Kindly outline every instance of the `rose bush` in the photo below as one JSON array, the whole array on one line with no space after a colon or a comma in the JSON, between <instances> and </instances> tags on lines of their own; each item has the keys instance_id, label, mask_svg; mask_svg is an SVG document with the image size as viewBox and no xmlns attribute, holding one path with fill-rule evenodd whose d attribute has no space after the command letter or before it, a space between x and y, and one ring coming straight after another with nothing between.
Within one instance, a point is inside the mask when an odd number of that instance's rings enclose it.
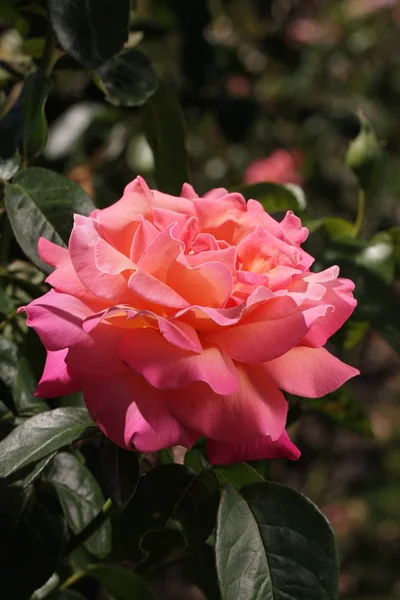
<instances>
[{"instance_id":1,"label":"rose bush","mask_svg":"<svg viewBox=\"0 0 400 600\"><path fill-rule=\"evenodd\" d=\"M340 361L323 347L331 335L347 320L355 306L352 281L339 278L336 265L320 273L309 272L314 259L300 247L309 233L291 211L278 223L254 199L246 202L241 195L216 188L200 199L191 186L184 184L180 198L149 189L140 177L126 187L123 197L116 204L85 217L77 215L67 250L42 238L39 243L40 258L56 268L46 280L54 289L24 307L28 325L35 329L47 350L47 361L36 394L45 398L82 390L89 412L105 434L118 445L149 452L177 444L190 448L199 436L206 436L210 461L216 463L263 458L285 457L296 459L300 454L285 431L288 404L282 391L313 398L326 395L359 372Z\"/></svg>"}]
</instances>

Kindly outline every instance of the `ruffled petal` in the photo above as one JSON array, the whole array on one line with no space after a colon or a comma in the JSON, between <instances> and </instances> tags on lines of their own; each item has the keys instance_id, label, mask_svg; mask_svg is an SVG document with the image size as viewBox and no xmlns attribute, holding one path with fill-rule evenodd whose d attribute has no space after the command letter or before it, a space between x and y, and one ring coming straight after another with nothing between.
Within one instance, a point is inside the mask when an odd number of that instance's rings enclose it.
<instances>
[{"instance_id":1,"label":"ruffled petal","mask_svg":"<svg viewBox=\"0 0 400 600\"><path fill-rule=\"evenodd\" d=\"M230 443L234 440L238 442L252 439L256 437L270 435L273 440L277 440L281 436L285 426L287 411L287 403L283 395L271 382L259 366L236 365L240 381L238 389L229 395L221 396L212 391L208 385L202 382L194 383L183 389L168 393L168 403L170 410L186 427L214 440Z\"/></svg>"},{"instance_id":2,"label":"ruffled petal","mask_svg":"<svg viewBox=\"0 0 400 600\"><path fill-rule=\"evenodd\" d=\"M106 436L119 446L131 449L133 444L140 452L154 452L173 445L181 445L190 448L199 435L187 430L168 412L162 392L147 384L144 378L131 372L127 372L117 377L102 380L95 378L83 378L82 385L84 397L89 413Z\"/></svg>"},{"instance_id":3,"label":"ruffled petal","mask_svg":"<svg viewBox=\"0 0 400 600\"><path fill-rule=\"evenodd\" d=\"M212 440L207 440L207 452L209 460L213 464L226 464L245 461L263 459L284 459L297 460L300 456L300 452L290 439L286 431L284 431L278 440L272 441L271 436L266 436L238 443L224 443Z\"/></svg>"},{"instance_id":4,"label":"ruffled petal","mask_svg":"<svg viewBox=\"0 0 400 600\"><path fill-rule=\"evenodd\" d=\"M80 385L79 380L72 375L66 364L65 360L68 349L56 351L47 351L47 355L44 370L41 378L36 389L35 395L44 398L49 398L61 396L75 392L80 389Z\"/></svg>"},{"instance_id":5,"label":"ruffled petal","mask_svg":"<svg viewBox=\"0 0 400 600\"><path fill-rule=\"evenodd\" d=\"M217 347L205 347L202 353L194 353L185 351L169 343L159 332L147 328L143 329L132 330L123 337L119 349L121 360L135 372L143 375L148 382L155 387L164 390L174 390L181 389L193 382L204 381L218 394L230 394L238 387L239 381L235 367L230 358L221 353Z\"/></svg>"},{"instance_id":6,"label":"ruffled petal","mask_svg":"<svg viewBox=\"0 0 400 600\"><path fill-rule=\"evenodd\" d=\"M336 390L348 380L359 374L358 370L342 362L323 348L312 348L300 346L291 350L284 355L272 361L265 363L262 367L269 379L280 389L292 394L310 398L318 398Z\"/></svg>"},{"instance_id":7,"label":"ruffled petal","mask_svg":"<svg viewBox=\"0 0 400 600\"><path fill-rule=\"evenodd\" d=\"M64 262L69 260L68 250L53 243L42 237L40 237L38 243L38 252L41 259L45 262L55 267L62 265Z\"/></svg>"}]
</instances>

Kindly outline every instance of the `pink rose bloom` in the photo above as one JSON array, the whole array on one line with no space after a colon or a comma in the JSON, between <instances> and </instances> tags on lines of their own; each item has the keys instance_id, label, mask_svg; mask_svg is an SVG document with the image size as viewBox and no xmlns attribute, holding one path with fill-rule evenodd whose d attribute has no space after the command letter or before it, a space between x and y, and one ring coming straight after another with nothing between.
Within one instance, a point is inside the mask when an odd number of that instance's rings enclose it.
<instances>
[{"instance_id":1,"label":"pink rose bloom","mask_svg":"<svg viewBox=\"0 0 400 600\"><path fill-rule=\"evenodd\" d=\"M252 184L262 182L270 182L283 184L286 183L291 183L299 185L303 185L303 179L299 171L302 161L300 153L293 151L289 151L282 149L278 149L270 154L267 158L256 159L247 169L244 176L244 180L246 184Z\"/></svg>"},{"instance_id":2,"label":"pink rose bloom","mask_svg":"<svg viewBox=\"0 0 400 600\"><path fill-rule=\"evenodd\" d=\"M120 446L151 452L176 444L190 448L199 436L206 436L210 461L217 463L263 458L298 458L299 453L285 431L288 405L282 391L313 398L326 395L359 372L338 360L323 347L329 337L347 320L355 306L352 281L338 278L337 266L315 274L308 270L314 259L299 247L309 233L291 211L278 224L255 199L246 203L242 195L217 188L200 199L190 185L184 185L180 198L149 189L140 177L126 187L123 197L116 204L85 217L77 215L67 250L41 238L38 246L41 258L56 268L46 279L53 289L24 308L28 325L36 330L47 350L47 361L36 394L48 398L82 390L89 413L107 437Z\"/></svg>"}]
</instances>

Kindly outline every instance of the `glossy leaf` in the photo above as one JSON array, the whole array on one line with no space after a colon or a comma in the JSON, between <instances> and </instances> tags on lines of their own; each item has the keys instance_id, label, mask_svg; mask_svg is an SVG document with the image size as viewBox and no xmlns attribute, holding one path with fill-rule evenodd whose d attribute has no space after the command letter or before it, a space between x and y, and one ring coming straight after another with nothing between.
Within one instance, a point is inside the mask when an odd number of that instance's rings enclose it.
<instances>
[{"instance_id":1,"label":"glossy leaf","mask_svg":"<svg viewBox=\"0 0 400 600\"><path fill-rule=\"evenodd\" d=\"M28 159L35 157L43 150L46 144L48 131L46 118L44 113L45 103L52 87L52 82L39 68L30 75L26 81L23 92L23 102L22 106L23 114L23 142L22 147L25 158Z\"/></svg>"},{"instance_id":2,"label":"glossy leaf","mask_svg":"<svg viewBox=\"0 0 400 600\"><path fill-rule=\"evenodd\" d=\"M31 158L41 152L47 142L47 124L44 114L44 106L52 86L51 80L38 68L26 78L23 88L17 100L5 115L0 120L0 167L3 172L2 178L9 179L19 166L18 147L26 158Z\"/></svg>"},{"instance_id":3,"label":"glossy leaf","mask_svg":"<svg viewBox=\"0 0 400 600\"><path fill-rule=\"evenodd\" d=\"M63 589L65 590L58 590L52 593L48 598L48 600L86 600L84 596L83 596L79 593L73 590L67 589Z\"/></svg>"},{"instance_id":4,"label":"glossy leaf","mask_svg":"<svg viewBox=\"0 0 400 600\"><path fill-rule=\"evenodd\" d=\"M280 211L293 210L297 211L305 208L305 199L299 200L299 195L293 191L292 187L270 182L263 182L238 187L234 191L243 195L246 200L254 199L259 201L267 212L276 212Z\"/></svg>"},{"instance_id":5,"label":"glossy leaf","mask_svg":"<svg viewBox=\"0 0 400 600\"><path fill-rule=\"evenodd\" d=\"M98 565L88 570L87 575L97 580L104 588L108 592L117 600L155 600L155 596L142 578L132 571L118 566L108 565Z\"/></svg>"},{"instance_id":6,"label":"glossy leaf","mask_svg":"<svg viewBox=\"0 0 400 600\"><path fill-rule=\"evenodd\" d=\"M119 536L128 555L133 559L140 561L145 559L148 553L152 554L153 550L160 552L160 544L165 543L167 533L172 527L176 543L184 550L185 546L193 550L204 543L214 528L219 496L219 488L217 479L211 471L204 471L198 475L193 475L185 466L174 464L160 466L144 475L133 498L125 512L126 520L119 528ZM176 523L180 525L176 532Z\"/></svg>"},{"instance_id":7,"label":"glossy leaf","mask_svg":"<svg viewBox=\"0 0 400 600\"><path fill-rule=\"evenodd\" d=\"M247 486L239 493L228 484L222 496L218 516L216 543L217 568L223 600L338 600L338 561L333 532L327 520L312 502L294 490L276 483L265 482Z\"/></svg>"},{"instance_id":8,"label":"glossy leaf","mask_svg":"<svg viewBox=\"0 0 400 600\"><path fill-rule=\"evenodd\" d=\"M106 95L106 99L112 104L119 106L126 106L130 107L142 105L151 97L156 90L158 85L158 79L152 68L151 63L145 55L136 49L127 49L109 60L96 71L96 79Z\"/></svg>"},{"instance_id":9,"label":"glossy leaf","mask_svg":"<svg viewBox=\"0 0 400 600\"><path fill-rule=\"evenodd\" d=\"M180 195L183 183L190 181L189 176L188 157L185 144L185 129L183 113L175 94L161 81L156 92L143 108L145 133L154 155L155 165L155 174L159 190L169 194Z\"/></svg>"},{"instance_id":10,"label":"glossy leaf","mask_svg":"<svg viewBox=\"0 0 400 600\"><path fill-rule=\"evenodd\" d=\"M195 473L199 473L204 470L210 468L211 466L205 458L202 453L195 449L191 449L185 454L184 463L186 467L187 467Z\"/></svg>"},{"instance_id":11,"label":"glossy leaf","mask_svg":"<svg viewBox=\"0 0 400 600\"><path fill-rule=\"evenodd\" d=\"M80 186L60 174L41 168L29 168L20 172L14 179L13 184L6 183L5 205L10 222L18 242L25 253L39 268L48 271L49 267L38 257L37 246L39 237L43 237L62 246L68 241L72 229L74 213L88 215L94 208L93 202Z\"/></svg>"},{"instance_id":12,"label":"glossy leaf","mask_svg":"<svg viewBox=\"0 0 400 600\"><path fill-rule=\"evenodd\" d=\"M17 372L17 349L16 344L7 338L3 335L0 335L0 379L7 385L12 386Z\"/></svg>"},{"instance_id":13,"label":"glossy leaf","mask_svg":"<svg viewBox=\"0 0 400 600\"><path fill-rule=\"evenodd\" d=\"M230 483L237 489L241 489L245 485L262 482L264 479L262 475L252 467L246 463L237 463L220 467L214 467L213 470L221 484Z\"/></svg>"},{"instance_id":14,"label":"glossy leaf","mask_svg":"<svg viewBox=\"0 0 400 600\"><path fill-rule=\"evenodd\" d=\"M41 459L73 442L82 436L88 428L95 427L86 410L82 408L61 408L41 413L29 419L11 432L0 444L0 455L2 459L0 466L0 477L6 477L25 466Z\"/></svg>"},{"instance_id":15,"label":"glossy leaf","mask_svg":"<svg viewBox=\"0 0 400 600\"><path fill-rule=\"evenodd\" d=\"M16 150L15 152L16 153L8 158L2 158L0 155L0 179L7 180L11 179L18 170L20 165L21 160L19 154ZM1 126L0 129L1 132Z\"/></svg>"},{"instance_id":16,"label":"glossy leaf","mask_svg":"<svg viewBox=\"0 0 400 600\"><path fill-rule=\"evenodd\" d=\"M13 384L13 397L16 410L18 415L24 417L30 417L41 412L49 410L49 406L46 401L34 395L37 384L37 382L29 363L24 357L18 361L16 375Z\"/></svg>"},{"instance_id":17,"label":"glossy leaf","mask_svg":"<svg viewBox=\"0 0 400 600\"><path fill-rule=\"evenodd\" d=\"M70 55L87 68L96 68L120 51L128 36L131 0L119 0L111 5L108 0L49 0L50 17L54 30L61 45Z\"/></svg>"},{"instance_id":18,"label":"glossy leaf","mask_svg":"<svg viewBox=\"0 0 400 600\"><path fill-rule=\"evenodd\" d=\"M70 528L74 534L78 533L92 521L102 509L105 499L97 481L79 457L67 452L61 452L54 457L46 477L56 490L65 517ZM111 549L111 527L110 522L106 521L84 544L88 551L98 557L106 557Z\"/></svg>"},{"instance_id":19,"label":"glossy leaf","mask_svg":"<svg viewBox=\"0 0 400 600\"><path fill-rule=\"evenodd\" d=\"M122 509L128 504L134 494L139 481L140 469L137 453L123 449L110 442L107 438L103 438L100 447L99 455L100 461L103 487L115 506Z\"/></svg>"},{"instance_id":20,"label":"glossy leaf","mask_svg":"<svg viewBox=\"0 0 400 600\"><path fill-rule=\"evenodd\" d=\"M4 597L16 600L27 600L34 590L42 586L57 568L61 557L66 540L66 531L65 522L60 511L53 501L46 487L42 487L38 490L29 489L23 492L14 487L9 488L7 506L14 512L13 519L9 513L8 519L4 520L4 510L1 510L2 518L0 527L10 526L7 533L2 535L2 544L0 550L0 572L2 593ZM14 498L9 495L14 493ZM4 499L3 493L0 498Z\"/></svg>"}]
</instances>

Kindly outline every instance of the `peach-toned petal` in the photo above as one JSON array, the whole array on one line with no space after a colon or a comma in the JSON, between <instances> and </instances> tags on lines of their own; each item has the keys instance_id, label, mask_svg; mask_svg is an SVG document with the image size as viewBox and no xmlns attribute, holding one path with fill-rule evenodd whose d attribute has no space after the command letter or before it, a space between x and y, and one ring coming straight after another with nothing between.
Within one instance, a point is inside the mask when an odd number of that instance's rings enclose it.
<instances>
[{"instance_id":1,"label":"peach-toned petal","mask_svg":"<svg viewBox=\"0 0 400 600\"><path fill-rule=\"evenodd\" d=\"M281 435L285 427L287 411L287 403L282 393L268 379L260 366L251 366L237 365L240 382L238 389L229 395L221 396L212 391L208 385L202 382L196 382L185 388L168 393L168 403L170 410L186 427L214 440L229 443L250 440L255 437L269 435L273 440L277 440Z\"/></svg>"},{"instance_id":2,"label":"peach-toned petal","mask_svg":"<svg viewBox=\"0 0 400 600\"><path fill-rule=\"evenodd\" d=\"M263 365L264 372L277 387L289 393L310 398L319 398L337 389L349 379L359 374L358 370L342 362L323 348L311 348L303 346L299 346L276 359Z\"/></svg>"},{"instance_id":3,"label":"peach-toned petal","mask_svg":"<svg viewBox=\"0 0 400 600\"><path fill-rule=\"evenodd\" d=\"M238 387L238 378L235 367L231 359L215 347L206 346L201 353L188 352L171 344L158 332L151 328L132 330L125 334L119 347L119 353L123 362L129 366L133 371L142 374L150 384L159 389L170 390L180 389L195 381L205 381L217 394L230 394Z\"/></svg>"},{"instance_id":4,"label":"peach-toned petal","mask_svg":"<svg viewBox=\"0 0 400 600\"><path fill-rule=\"evenodd\" d=\"M119 446L133 449L133 444L139 451L148 452L153 452L172 445L183 445L190 448L198 436L187 430L167 411L163 396L163 393L148 385L143 378L130 372L127 372L117 377L98 381L95 377L83 379L82 388L86 404L90 414L106 436Z\"/></svg>"},{"instance_id":5,"label":"peach-toned petal","mask_svg":"<svg viewBox=\"0 0 400 600\"><path fill-rule=\"evenodd\" d=\"M139 269L130 276L128 284L129 289L139 297L149 302L153 305L157 305L177 309L181 309L189 306L189 303L179 294L173 289L155 277L145 271Z\"/></svg>"},{"instance_id":6,"label":"peach-toned petal","mask_svg":"<svg viewBox=\"0 0 400 600\"><path fill-rule=\"evenodd\" d=\"M245 461L263 459L284 459L297 460L300 456L300 452L290 439L285 430L278 440L272 441L271 436L258 437L253 440L249 440L239 443L224 443L212 440L207 440L207 452L209 460L212 464L226 464Z\"/></svg>"}]
</instances>

